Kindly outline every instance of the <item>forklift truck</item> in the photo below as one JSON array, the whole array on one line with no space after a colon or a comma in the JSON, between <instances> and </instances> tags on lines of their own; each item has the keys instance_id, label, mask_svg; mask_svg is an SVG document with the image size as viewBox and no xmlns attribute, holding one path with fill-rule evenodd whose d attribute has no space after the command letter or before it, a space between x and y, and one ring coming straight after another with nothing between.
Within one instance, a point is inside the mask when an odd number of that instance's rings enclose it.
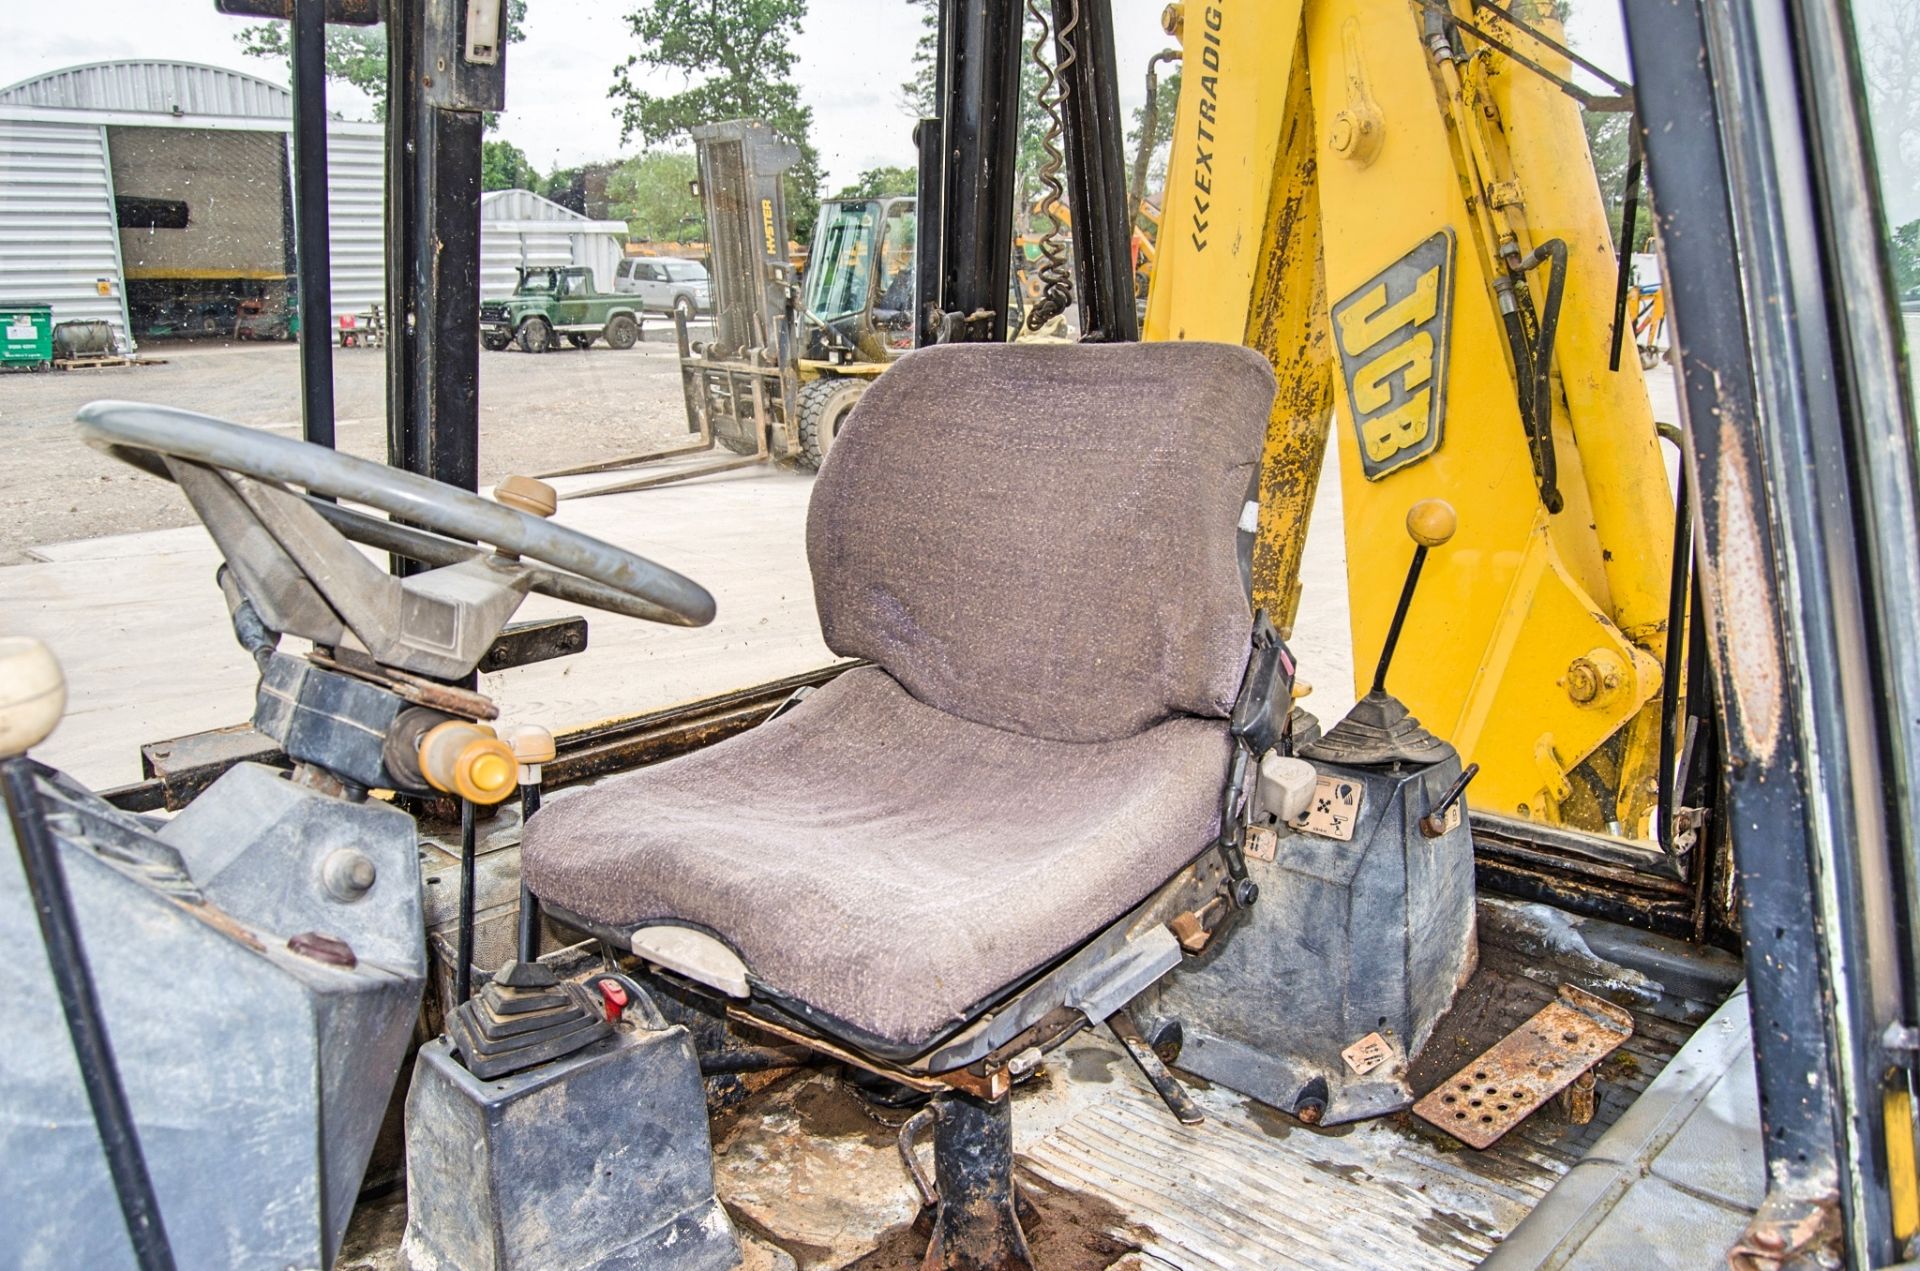
<instances>
[{"instance_id":1,"label":"forklift truck","mask_svg":"<svg viewBox=\"0 0 1920 1271\"><path fill-rule=\"evenodd\" d=\"M781 459L816 472L866 385L913 345L916 221L912 197L822 202L803 281L790 258L783 181L798 152L763 123L728 121L693 128L711 249L712 333L707 340L692 339L686 313L673 315L689 442L542 474L557 477L622 469L722 448L738 456L667 473L625 479L571 493L568 498L623 493Z\"/></svg>"},{"instance_id":2,"label":"forklift truck","mask_svg":"<svg viewBox=\"0 0 1920 1271\"><path fill-rule=\"evenodd\" d=\"M473 495L473 275L395 268L391 466L332 454L321 410L298 443L177 411L101 402L82 415L89 441L184 490L220 546L235 634L262 667L255 726L282 744L291 774L236 764L163 825L146 789L93 793L27 757L61 712L58 663L30 641L0 647L0 775L20 877L0 910L24 971L5 1080L8 1260L24 1265L327 1265L338 1253L425 973L412 821L371 789L445 795L467 810L520 792L528 823L522 943L414 1059L408 1104L408 1260L415 1266L734 1266L747 1207L717 1204L707 1108L781 1093L742 1078L826 1060L882 1105L933 1096L901 1126L928 1267L1034 1266L1078 1188L1131 1197L1103 1226L1134 1238L1076 1253L1110 1262L1561 1265L1640 1169L1632 1144L1672 1143L1674 1085L1750 1012L1765 1188L1731 1255L1738 1267L1898 1264L1914 1231L1910 923L1876 918L1911 894L1915 655L1896 628L1914 604L1914 446L1873 213L1844 15L1823 3L1630 5L1628 31L1673 293L1715 734L1725 768L1708 823L1733 872L1697 874L1692 911L1671 914L1560 832L1486 831L1465 803L1467 769L1389 690L1425 563L1473 510L1413 506L1401 596L1370 695L1326 731L1292 705L1293 659L1273 624L1242 616L1254 528L1240 506L1272 389L1259 358L1218 345L1129 346L1124 208L1105 215L1099 189L1119 187L1106 7L1062 0L1083 35L1067 121L1079 298L1094 347L1001 348L1009 253L1012 148L997 134L1020 32L1011 6L952 0L942 8L942 115L922 129L929 344L875 385L823 480L816 561L830 643L865 662L546 746L539 735L491 736L494 705L463 685L529 589L642 620L700 624L713 606L695 582L558 526L536 482ZM931 902L958 913L987 888L1026 926L965 947L901 926L895 873L871 874L862 923L783 924L808 895L732 892L733 913L696 907L751 883L823 884L778 856L712 872L796 806L727 778L763 751L839 761L835 785L904 799L887 835L955 836ZM498 108L500 44L471 5L392 5L395 156L411 179L397 188L390 254L477 260L478 223L467 201L425 196L478 167L479 112ZM1517 1088L1454 1050L1545 1017L1567 1021L1534 1057L1615 1039L1582 1157L1580 1092L1483 1153L1446 1152L1377 1118L1415 1095L1482 1108ZM1068 520L1044 450L1007 443L1034 425L1009 388L1061 389L1049 435L1065 457L1118 456ZM1030 825L1061 825L1067 856L1029 887L963 836L995 828L994 794ZM926 443L1026 494L988 518L963 500L924 538ZM1080 1118L1057 1106L1099 1069L1093 1024L1105 1024L1155 1102ZM1735 890L1746 986L1702 937L1713 888ZM583 975L541 956L534 913L605 942ZM1164 863L1133 873L1071 838L1118 808L1130 835L1098 846ZM603 770L609 752L656 764L541 808L544 787ZM1189 459L1142 483L1101 424L1135 422L1132 448ZM1112 492L1165 535L1123 540L1089 512ZM1343 1010L1385 977L1396 1006L1350 1043ZM1172 749L1119 755L1114 785L1076 763L1142 736ZM1011 1104L1062 1123L1015 1158ZM942 630L914 630L920 587L959 607ZM322 126L317 77L297 76L296 129ZM1693 1231L1639 1227L1640 1253L1692 1247ZM806 1149L792 1104L757 1142ZM1069 553L982 551L1000 529L1028 548L1065 534ZM1281 1176L1260 1135L1323 1164ZM319 9L301 6L295 52L320 53ZM746 1256L784 1257L778 1227L754 1232ZM347 537L395 555L397 575L371 570ZM702 829L694 850L657 837L674 818ZM1226 1049L1209 1087L1180 1078ZM1323 1208L1315 1173L1352 1184ZM894 575L904 534L924 569ZM325 188L301 146L300 189ZM918 815L979 794L952 819Z\"/></svg>"}]
</instances>

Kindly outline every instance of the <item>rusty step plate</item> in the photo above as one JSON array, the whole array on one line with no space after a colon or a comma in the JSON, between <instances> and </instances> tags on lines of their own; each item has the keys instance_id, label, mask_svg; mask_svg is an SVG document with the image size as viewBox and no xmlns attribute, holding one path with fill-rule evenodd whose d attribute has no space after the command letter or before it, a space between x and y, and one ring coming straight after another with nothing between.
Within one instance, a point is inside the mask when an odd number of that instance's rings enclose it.
<instances>
[{"instance_id":1,"label":"rusty step plate","mask_svg":"<svg viewBox=\"0 0 1920 1271\"><path fill-rule=\"evenodd\" d=\"M1488 1147L1633 1034L1632 1014L1572 985L1561 984L1558 997L1507 1036L1420 1099L1412 1109L1418 1116L1480 1150Z\"/></svg>"}]
</instances>

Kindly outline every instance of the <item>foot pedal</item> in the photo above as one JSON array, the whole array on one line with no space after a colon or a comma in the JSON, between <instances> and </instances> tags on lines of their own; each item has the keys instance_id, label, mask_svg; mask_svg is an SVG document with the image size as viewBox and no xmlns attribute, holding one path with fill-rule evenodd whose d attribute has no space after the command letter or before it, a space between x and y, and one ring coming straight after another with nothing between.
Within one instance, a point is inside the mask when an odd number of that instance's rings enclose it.
<instances>
[{"instance_id":1,"label":"foot pedal","mask_svg":"<svg viewBox=\"0 0 1920 1271\"><path fill-rule=\"evenodd\" d=\"M582 984L562 983L551 969L538 963L508 962L480 994L459 1006L448 1019L447 1033L465 1067L477 1078L489 1080L571 1054L609 1035L612 1030L594 998Z\"/></svg>"},{"instance_id":2,"label":"foot pedal","mask_svg":"<svg viewBox=\"0 0 1920 1271\"><path fill-rule=\"evenodd\" d=\"M1108 1028L1122 1044L1169 1110L1182 1124L1195 1125L1205 1122L1205 1115L1140 1032L1137 1024L1126 1010L1122 1008L1107 1019Z\"/></svg>"},{"instance_id":3,"label":"foot pedal","mask_svg":"<svg viewBox=\"0 0 1920 1271\"><path fill-rule=\"evenodd\" d=\"M1414 1113L1478 1150L1488 1147L1633 1035L1633 1020L1630 1012L1565 983L1559 987L1559 997L1487 1051L1436 1087L1414 1105Z\"/></svg>"}]
</instances>

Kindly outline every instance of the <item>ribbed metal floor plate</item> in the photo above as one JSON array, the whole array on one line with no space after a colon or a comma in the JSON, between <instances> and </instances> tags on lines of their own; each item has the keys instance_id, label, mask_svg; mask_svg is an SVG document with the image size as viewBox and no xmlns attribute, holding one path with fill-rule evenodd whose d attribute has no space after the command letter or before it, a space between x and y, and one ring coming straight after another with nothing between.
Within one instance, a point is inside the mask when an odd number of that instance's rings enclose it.
<instances>
[{"instance_id":1,"label":"ribbed metal floor plate","mask_svg":"<svg viewBox=\"0 0 1920 1271\"><path fill-rule=\"evenodd\" d=\"M1193 1129L1179 1125L1147 1091L1116 1088L1025 1151L1024 1164L1058 1187L1102 1196L1128 1215L1146 1253L1188 1271L1271 1271L1276 1268L1473 1267L1525 1215L1537 1196L1492 1191L1433 1160L1433 1148L1382 1122L1358 1126L1345 1133L1291 1129L1224 1090L1200 1094L1210 1121Z\"/></svg>"}]
</instances>

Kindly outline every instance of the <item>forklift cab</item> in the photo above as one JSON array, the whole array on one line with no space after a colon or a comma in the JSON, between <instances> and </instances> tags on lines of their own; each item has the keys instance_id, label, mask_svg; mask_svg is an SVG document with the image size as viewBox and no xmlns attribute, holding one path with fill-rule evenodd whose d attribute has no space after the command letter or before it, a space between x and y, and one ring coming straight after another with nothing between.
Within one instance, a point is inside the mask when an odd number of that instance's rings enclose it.
<instances>
[{"instance_id":1,"label":"forklift cab","mask_svg":"<svg viewBox=\"0 0 1920 1271\"><path fill-rule=\"evenodd\" d=\"M799 310L806 325L802 354L806 359L837 364L848 361L885 362L912 347L917 223L914 198L893 198L827 201L821 205Z\"/></svg>"},{"instance_id":2,"label":"forklift cab","mask_svg":"<svg viewBox=\"0 0 1920 1271\"><path fill-rule=\"evenodd\" d=\"M1474 816L1471 765L1392 695L1393 669L1421 655L1421 569L1475 510L1412 496L1390 532L1406 569L1372 581L1393 615L1369 692L1337 722L1300 709L1289 637L1251 603L1265 499L1291 476L1271 362L1233 343L1137 343L1108 5L1060 0L1055 18L1085 41L1060 61L1081 343L1007 345L1019 21L991 0L942 0L940 116L921 123L921 198L829 203L805 294L824 358L880 340L891 365L849 411L812 493L805 543L831 665L798 690L739 694L637 721L647 762L609 773L606 733L509 732L472 679L527 594L681 628L711 621L716 601L697 579L559 524L552 489L522 478L476 494L478 209L421 193L478 177L482 112L501 109L501 42L454 36L488 7L409 0L391 5L390 232L389 465L332 451L328 362L308 362L306 442L170 409L103 401L80 415L89 444L183 491L226 561L216 582L259 676L253 722L285 764L236 763L169 820L33 760L64 701L58 664L34 642L0 642L0 785L19 883L0 887L0 932L24 957L1 1091L2 1252L19 1265L331 1265L405 1064L406 1232L392 1251L414 1268L724 1268L798 1260L715 1180L714 1129L786 1074L832 1072L893 1117L878 1134L911 1189L900 1260L936 1271L1034 1267L1058 1197L1081 1187L1132 1207L1101 1221L1138 1239L1095 1265L1564 1265L1612 1204L1651 1178L1682 1215L1713 1211L1739 1268L1894 1264L1915 1254L1915 753L1915 444L1873 200L1842 5L1784 0L1628 5L1640 139L1663 221L1695 522L1698 674L1714 709L1688 743L1722 759L1704 836L1670 876L1643 872L1593 837ZM1761 1170L1747 1210L1709 1206L1714 1161L1670 1186L1656 1159L1723 1085L1673 1088L1750 1016ZM427 959L415 817L438 799L460 817L464 908L449 1011L415 1038ZM472 973L477 810L515 798L523 815L514 955ZM805 1119L786 1103L741 1154L793 1202L813 1183L779 1167ZM319 6L296 8L295 65L315 65L325 42ZM327 273L304 258L302 320L325 328ZM312 143L326 113L310 73L296 92L296 134ZM324 190L324 145L296 145L299 186ZM579 935L571 961L542 947L543 923ZM1015 1100L1048 1125L1019 1150ZM842 1165L863 1147L841 1132L822 1153ZM1123 1090L1101 1107L1072 1101L1092 1084ZM1202 43L1224 7L1186 15ZM1667 1237L1628 1213L1633 1239Z\"/></svg>"}]
</instances>

